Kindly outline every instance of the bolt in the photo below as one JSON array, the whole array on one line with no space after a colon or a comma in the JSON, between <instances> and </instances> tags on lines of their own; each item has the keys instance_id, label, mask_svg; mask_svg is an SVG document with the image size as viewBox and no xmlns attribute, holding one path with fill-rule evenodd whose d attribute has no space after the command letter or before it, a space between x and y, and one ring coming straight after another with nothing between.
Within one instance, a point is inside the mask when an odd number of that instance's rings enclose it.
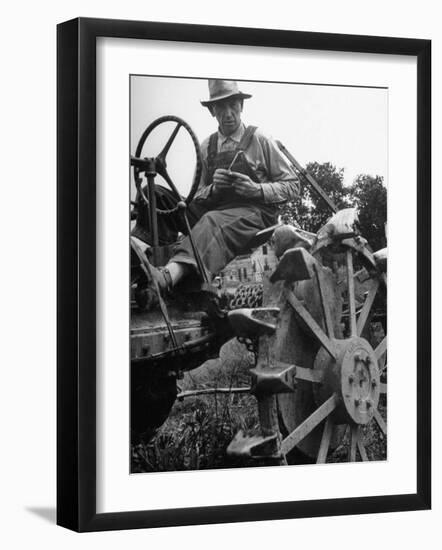
<instances>
[{"instance_id":1,"label":"bolt","mask_svg":"<svg viewBox=\"0 0 442 550\"><path fill-rule=\"evenodd\" d=\"M373 378L371 383L373 388L377 386L377 380Z\"/></svg>"},{"instance_id":2,"label":"bolt","mask_svg":"<svg viewBox=\"0 0 442 550\"><path fill-rule=\"evenodd\" d=\"M360 399L356 398L354 401L355 406L357 407L359 406L361 402Z\"/></svg>"},{"instance_id":3,"label":"bolt","mask_svg":"<svg viewBox=\"0 0 442 550\"><path fill-rule=\"evenodd\" d=\"M348 378L349 383L352 384L353 384L354 380L354 376L352 375L351 374Z\"/></svg>"}]
</instances>

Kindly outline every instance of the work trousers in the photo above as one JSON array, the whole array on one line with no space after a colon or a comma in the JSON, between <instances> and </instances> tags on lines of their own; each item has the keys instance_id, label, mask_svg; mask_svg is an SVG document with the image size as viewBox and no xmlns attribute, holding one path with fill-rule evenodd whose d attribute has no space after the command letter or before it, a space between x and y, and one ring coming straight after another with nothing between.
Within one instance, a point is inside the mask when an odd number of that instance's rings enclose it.
<instances>
[{"instance_id":1,"label":"work trousers","mask_svg":"<svg viewBox=\"0 0 442 550\"><path fill-rule=\"evenodd\" d=\"M188 205L187 212L192 237L209 277L215 276L234 258L249 251L251 241L259 231L275 224L277 220L277 208L273 205L269 205L256 203L232 202L215 206L197 200ZM163 243L175 241L178 233L188 234L181 211L170 215L158 215L159 234ZM187 264L197 268L197 264L189 238L187 234L177 245L170 261ZM157 206L164 209L176 204L176 200L168 189L157 186Z\"/></svg>"}]
</instances>

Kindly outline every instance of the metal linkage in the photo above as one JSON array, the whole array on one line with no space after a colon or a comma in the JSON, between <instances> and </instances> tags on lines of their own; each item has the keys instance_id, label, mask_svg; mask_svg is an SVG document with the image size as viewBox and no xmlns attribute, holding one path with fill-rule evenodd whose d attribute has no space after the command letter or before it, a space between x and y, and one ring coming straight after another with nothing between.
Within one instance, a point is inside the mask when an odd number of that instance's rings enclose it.
<instances>
[{"instance_id":1,"label":"metal linkage","mask_svg":"<svg viewBox=\"0 0 442 550\"><path fill-rule=\"evenodd\" d=\"M186 225L187 233L197 265L198 270L202 278L204 283L208 284L210 283L208 275L205 267L198 250L193 238L189 221L187 215L187 203L181 200L178 204L179 209L182 211L183 217Z\"/></svg>"},{"instance_id":2,"label":"metal linkage","mask_svg":"<svg viewBox=\"0 0 442 550\"><path fill-rule=\"evenodd\" d=\"M227 394L225 395L244 393L250 393L250 386L245 387L231 388L209 388L205 389L195 390L182 391L177 395L177 399L180 401L185 398L194 397L204 395Z\"/></svg>"},{"instance_id":3,"label":"metal linkage","mask_svg":"<svg viewBox=\"0 0 442 550\"><path fill-rule=\"evenodd\" d=\"M316 194L323 200L332 212L337 212L338 209L333 201L324 191L309 172L303 168L301 164L297 161L280 141L277 141L277 144L280 149L292 164L296 172L304 178L311 187Z\"/></svg>"}]
</instances>

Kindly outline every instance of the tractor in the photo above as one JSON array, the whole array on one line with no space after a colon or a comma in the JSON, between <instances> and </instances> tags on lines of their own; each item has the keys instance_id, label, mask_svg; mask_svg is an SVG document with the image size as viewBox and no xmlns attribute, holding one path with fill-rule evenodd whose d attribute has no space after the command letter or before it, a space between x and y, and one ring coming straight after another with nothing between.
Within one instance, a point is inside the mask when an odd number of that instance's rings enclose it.
<instances>
[{"instance_id":1,"label":"tractor","mask_svg":"<svg viewBox=\"0 0 442 550\"><path fill-rule=\"evenodd\" d=\"M177 382L184 372L198 367L208 359L218 357L220 347L235 336L254 352L255 363L250 370L250 392L256 397L261 433L247 434L239 431L226 450L231 457L274 464L291 464L300 453L311 461L324 462L345 436L349 440L347 460L368 460L363 434L366 426L373 421L386 438L386 421L380 411L379 402L386 404L387 379L386 298L386 248L374 253L358 230L357 212L353 207L340 210L281 143L277 142L298 175L330 208L331 217L316 235L282 223L261 231L250 245L251 249L265 242L272 246L279 260L275 270L263 276L262 285L241 286L233 298L208 280L196 246L192 245L200 276L194 280L185 280L167 297L146 286L150 265L163 266L172 254L173 243L162 243L158 219L179 211L190 234L186 211L197 190L201 172L201 154L196 135L185 121L175 116L163 116L146 128L131 159L137 195L132 203L131 262L131 441L149 441L166 419L177 397ZM196 168L189 196L182 198L167 171L167 155L180 128L189 134L195 150ZM143 158L143 148L155 128L163 124L173 124L174 128L164 147L156 157ZM174 193L176 200L166 211L157 208L155 188L159 175ZM374 323L383 328L376 333L371 329Z\"/></svg>"}]
</instances>

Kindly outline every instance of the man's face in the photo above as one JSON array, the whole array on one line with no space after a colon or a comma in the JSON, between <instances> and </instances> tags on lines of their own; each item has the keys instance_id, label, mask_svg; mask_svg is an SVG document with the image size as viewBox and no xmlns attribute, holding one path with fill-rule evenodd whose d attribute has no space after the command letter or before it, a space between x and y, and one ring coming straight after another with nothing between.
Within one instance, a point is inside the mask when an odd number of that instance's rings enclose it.
<instances>
[{"instance_id":1,"label":"man's face","mask_svg":"<svg viewBox=\"0 0 442 550\"><path fill-rule=\"evenodd\" d=\"M236 131L240 125L241 121L241 116L243 103L241 99L235 98L229 98L216 102L211 108L211 112L216 118L222 133L227 137Z\"/></svg>"}]
</instances>

